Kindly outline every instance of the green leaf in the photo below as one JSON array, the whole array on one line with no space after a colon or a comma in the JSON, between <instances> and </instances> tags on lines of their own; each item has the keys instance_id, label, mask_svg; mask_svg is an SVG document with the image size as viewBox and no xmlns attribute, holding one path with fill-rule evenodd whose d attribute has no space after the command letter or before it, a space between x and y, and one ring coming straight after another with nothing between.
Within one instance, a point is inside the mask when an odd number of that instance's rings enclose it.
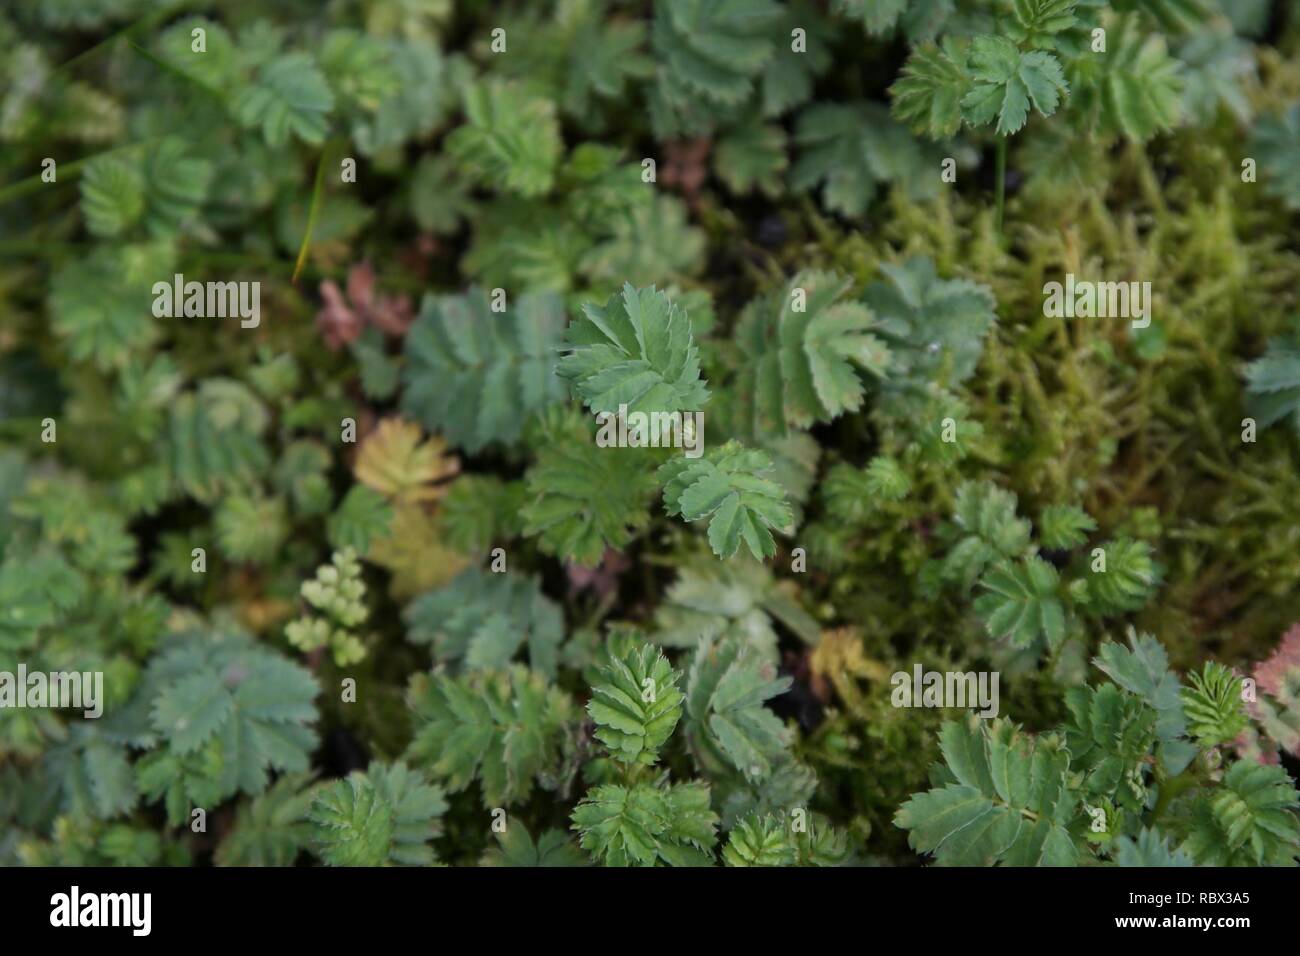
<instances>
[{"instance_id":1,"label":"green leaf","mask_svg":"<svg viewBox=\"0 0 1300 956\"><path fill-rule=\"evenodd\" d=\"M208 379L196 391L178 396L171 405L168 424L161 439L161 454L168 463L175 483L183 492L202 502L211 502L221 494L250 487L270 467L269 454L261 439L270 418L263 404L242 384L228 380Z\"/></svg>"},{"instance_id":2,"label":"green leaf","mask_svg":"<svg viewBox=\"0 0 1300 956\"><path fill-rule=\"evenodd\" d=\"M983 722L973 716L963 723L946 721L939 736L947 768L947 783L908 799L895 815L894 824L908 831L909 845L918 852L933 854L940 865L972 866L1000 864L1009 866L1076 865L1079 854L1068 827L1076 811L1076 795L1068 788L1069 756L1056 737L1030 738L1006 721Z\"/></svg>"},{"instance_id":3,"label":"green leaf","mask_svg":"<svg viewBox=\"0 0 1300 956\"><path fill-rule=\"evenodd\" d=\"M330 545L336 549L350 548L363 556L368 550L371 542L386 536L393 518L393 509L380 493L364 485L356 484L350 489L328 520L327 534Z\"/></svg>"},{"instance_id":4,"label":"green leaf","mask_svg":"<svg viewBox=\"0 0 1300 956\"><path fill-rule=\"evenodd\" d=\"M309 845L311 830L307 817L315 794L311 772L284 775L263 794L239 805L234 825L217 846L215 860L218 866L292 866L302 849Z\"/></svg>"},{"instance_id":5,"label":"green leaf","mask_svg":"<svg viewBox=\"0 0 1300 956\"><path fill-rule=\"evenodd\" d=\"M1083 772L1082 789L1093 798L1109 800L1139 815L1147 804L1147 772L1150 766L1146 759L1155 744L1158 713L1144 700L1124 692L1114 684L1108 683L1098 688L1073 687L1066 692L1066 703L1071 715L1064 728L1066 743L1070 751L1072 771Z\"/></svg>"},{"instance_id":6,"label":"green leaf","mask_svg":"<svg viewBox=\"0 0 1300 956\"><path fill-rule=\"evenodd\" d=\"M580 316L569 325L564 343L570 351L558 363L557 374L571 381L576 392L594 413L620 414L625 406L628 412L699 411L708 400L709 392L700 375L699 358L688 315L654 286L639 290L625 283L621 295L611 296L603 308L588 303Z\"/></svg>"},{"instance_id":7,"label":"green leaf","mask_svg":"<svg viewBox=\"0 0 1300 956\"><path fill-rule=\"evenodd\" d=\"M1065 636L1065 610L1059 596L1059 578L1053 566L1036 557L1029 557L1017 564L1003 563L993 568L981 578L980 585L989 592L980 596L975 603L975 610L983 620L990 636L1007 640L1015 647L1028 647L1045 638L1048 647L1056 647Z\"/></svg>"},{"instance_id":8,"label":"green leaf","mask_svg":"<svg viewBox=\"0 0 1300 956\"><path fill-rule=\"evenodd\" d=\"M391 49L381 41L354 30L337 29L327 32L321 50L321 66L342 113L373 113L399 86L399 78L390 61Z\"/></svg>"},{"instance_id":9,"label":"green leaf","mask_svg":"<svg viewBox=\"0 0 1300 956\"><path fill-rule=\"evenodd\" d=\"M1253 129L1247 148L1248 155L1256 159L1260 172L1260 181L1265 191L1285 204L1288 209L1300 211L1300 171L1292 160L1300 148L1300 102L1279 113L1261 117ZM1262 386L1260 391L1277 391ZM1278 357L1289 359L1290 355ZM1283 416L1275 415L1274 420Z\"/></svg>"},{"instance_id":10,"label":"green leaf","mask_svg":"<svg viewBox=\"0 0 1300 956\"><path fill-rule=\"evenodd\" d=\"M466 124L453 131L447 138L446 147L470 176L483 185L501 188L525 197L539 196L550 191L563 147L554 105L551 101L533 96L519 86L497 82L472 84L465 91Z\"/></svg>"},{"instance_id":11,"label":"green leaf","mask_svg":"<svg viewBox=\"0 0 1300 956\"><path fill-rule=\"evenodd\" d=\"M246 128L259 128L266 143L272 147L287 143L290 135L310 144L321 144L327 132L327 117L336 103L325 78L310 55L301 51L277 56L260 68L253 83L236 97L232 108L239 122Z\"/></svg>"},{"instance_id":12,"label":"green leaf","mask_svg":"<svg viewBox=\"0 0 1300 956\"><path fill-rule=\"evenodd\" d=\"M1189 832L1182 846L1200 866L1294 866L1300 854L1300 798L1284 767L1242 761L1232 764L1224 775L1221 786L1201 793L1193 804Z\"/></svg>"},{"instance_id":13,"label":"green leaf","mask_svg":"<svg viewBox=\"0 0 1300 956\"><path fill-rule=\"evenodd\" d=\"M1270 339L1265 354L1245 367L1245 374L1249 413L1263 428L1283 419L1292 418L1294 427L1300 430L1300 321L1295 321L1296 329L1292 334ZM1300 131L1300 110L1297 114L1297 130Z\"/></svg>"},{"instance_id":14,"label":"green leaf","mask_svg":"<svg viewBox=\"0 0 1300 956\"><path fill-rule=\"evenodd\" d=\"M718 140L713 159L714 171L733 193L741 195L757 191L770 198L778 197L784 189L783 174L788 164L786 149L787 138L780 126L760 122L755 118L730 130Z\"/></svg>"},{"instance_id":15,"label":"green leaf","mask_svg":"<svg viewBox=\"0 0 1300 956\"><path fill-rule=\"evenodd\" d=\"M599 786L589 791L572 813L573 828L581 834L580 845L595 856L598 861L610 866L653 866L658 858L658 843L668 826L669 810L663 792L645 784L630 788L617 785Z\"/></svg>"},{"instance_id":16,"label":"green leaf","mask_svg":"<svg viewBox=\"0 0 1300 956\"><path fill-rule=\"evenodd\" d=\"M787 692L793 681L790 677L777 677L775 666L738 636L716 641L703 637L692 658L686 690L687 741L700 769L714 776L738 771L750 781L759 781L771 774L775 765L787 754L791 736L782 722L763 702Z\"/></svg>"},{"instance_id":17,"label":"green leaf","mask_svg":"<svg viewBox=\"0 0 1300 956\"><path fill-rule=\"evenodd\" d=\"M1247 721L1242 705L1241 689L1243 681L1230 669L1212 661L1207 661L1200 673L1192 672L1187 676L1191 686L1184 689L1182 695L1185 713L1189 723L1189 733L1205 749L1233 742L1246 729Z\"/></svg>"},{"instance_id":18,"label":"green leaf","mask_svg":"<svg viewBox=\"0 0 1300 956\"><path fill-rule=\"evenodd\" d=\"M1069 81L1073 94L1070 114L1072 121L1084 131L1098 133L1105 137L1122 136L1141 143L1159 132L1173 128L1181 119L1183 90L1182 65L1170 56L1163 36L1148 33L1131 17L1124 17L1108 33L1108 49L1106 55L1080 56L1071 61Z\"/></svg>"},{"instance_id":19,"label":"green leaf","mask_svg":"<svg viewBox=\"0 0 1300 956\"><path fill-rule=\"evenodd\" d=\"M771 458L765 452L745 449L736 442L730 442L702 458L675 457L659 469L658 476L664 487L665 509L670 516L681 516L686 522L709 518L708 539L713 552L724 559L732 557L743 542L754 559L762 560L775 554L775 544L770 529L783 530L791 525L794 516L785 501L784 488L765 476L773 468Z\"/></svg>"},{"instance_id":20,"label":"green leaf","mask_svg":"<svg viewBox=\"0 0 1300 956\"><path fill-rule=\"evenodd\" d=\"M724 865L733 867L764 866L792 866L795 861L795 850L783 822L772 815L761 816L753 814L742 819L730 833L722 854Z\"/></svg>"},{"instance_id":21,"label":"green leaf","mask_svg":"<svg viewBox=\"0 0 1300 956\"><path fill-rule=\"evenodd\" d=\"M650 523L649 504L657 483L644 451L633 448L601 448L584 438L572 441L547 444L538 453L536 462L525 475L530 499L522 510L525 536L539 536L539 547L546 552L591 568L598 564L607 549L622 550L632 541L633 533Z\"/></svg>"},{"instance_id":22,"label":"green leaf","mask_svg":"<svg viewBox=\"0 0 1300 956\"><path fill-rule=\"evenodd\" d=\"M542 593L538 578L510 573L492 573L470 567L443 588L428 592L411 603L403 613L409 641L431 644L436 662L462 663L469 670L504 669L519 650L527 647L531 668L549 679L555 678L559 647L565 636L562 609Z\"/></svg>"},{"instance_id":23,"label":"green leaf","mask_svg":"<svg viewBox=\"0 0 1300 956\"><path fill-rule=\"evenodd\" d=\"M1135 839L1126 835L1121 835L1116 841L1116 848L1114 854L1116 865L1123 867L1189 867L1193 865L1192 859L1182 849L1171 846L1168 837L1157 828L1143 828Z\"/></svg>"},{"instance_id":24,"label":"green leaf","mask_svg":"<svg viewBox=\"0 0 1300 956\"><path fill-rule=\"evenodd\" d=\"M1129 631L1129 648L1109 640L1100 647L1098 656L1091 661L1117 685L1149 703L1161 715L1156 730L1162 738L1171 739L1184 735L1186 725L1178 678L1169 668L1167 655L1161 643L1152 636Z\"/></svg>"},{"instance_id":25,"label":"green leaf","mask_svg":"<svg viewBox=\"0 0 1300 956\"><path fill-rule=\"evenodd\" d=\"M492 311L486 292L476 289L463 296L425 297L419 317L404 340L407 365L403 377L402 409L416 416L429 431L442 434L450 443L474 453L493 443L517 442L527 417L563 397L563 385L554 373L553 349L558 346L565 320L558 297L522 295L500 313Z\"/></svg>"},{"instance_id":26,"label":"green leaf","mask_svg":"<svg viewBox=\"0 0 1300 956\"><path fill-rule=\"evenodd\" d=\"M639 286L671 282L696 275L704 265L705 235L702 230L691 225L687 205L676 197L659 194L652 197L652 202L637 204L628 214L616 217L610 225L611 234L580 257L580 270L591 284L608 288L624 281Z\"/></svg>"},{"instance_id":27,"label":"green leaf","mask_svg":"<svg viewBox=\"0 0 1300 956\"><path fill-rule=\"evenodd\" d=\"M191 823L191 810L195 807L206 808L214 806L222 800L219 783L224 757L220 740L213 736L200 748L189 754L183 756L167 751L157 751L142 758L135 766L139 788L142 795L153 802L163 798L167 813L168 823L173 826L182 826Z\"/></svg>"},{"instance_id":28,"label":"green leaf","mask_svg":"<svg viewBox=\"0 0 1300 956\"><path fill-rule=\"evenodd\" d=\"M944 580L969 589L989 565L1002 559L1015 559L1024 555L1030 544L1030 523L1016 515L1017 497L989 482L965 482L957 490L954 523L964 535L943 560L941 574Z\"/></svg>"},{"instance_id":29,"label":"green leaf","mask_svg":"<svg viewBox=\"0 0 1300 956\"><path fill-rule=\"evenodd\" d=\"M522 823L510 821L504 830L495 833L499 847L485 851L478 864L482 866L503 867L574 867L586 865L587 861L582 854L570 841L567 835L559 830L549 829L542 832L535 841Z\"/></svg>"},{"instance_id":30,"label":"green leaf","mask_svg":"<svg viewBox=\"0 0 1300 956\"><path fill-rule=\"evenodd\" d=\"M355 771L346 778L322 788L313 801L310 814L312 837L317 853L326 864L334 866L429 865L436 861L428 842L441 831L439 819L448 807L441 789L425 782L421 775L401 763L389 764L373 762L365 772Z\"/></svg>"},{"instance_id":31,"label":"green leaf","mask_svg":"<svg viewBox=\"0 0 1300 956\"><path fill-rule=\"evenodd\" d=\"M410 179L410 213L421 229L438 237L456 233L474 207L468 186L457 174L457 167L453 158L445 154L432 155L426 154L419 161Z\"/></svg>"},{"instance_id":32,"label":"green leaf","mask_svg":"<svg viewBox=\"0 0 1300 956\"><path fill-rule=\"evenodd\" d=\"M485 554L493 543L504 542L515 537L522 531L523 523L520 513L526 500L526 490L522 481L503 481L491 475L470 474L462 476L453 483L442 503L445 535L450 546L463 554Z\"/></svg>"},{"instance_id":33,"label":"green leaf","mask_svg":"<svg viewBox=\"0 0 1300 956\"><path fill-rule=\"evenodd\" d=\"M1041 513L1039 520L1039 536L1042 546L1049 549L1069 549L1077 547L1086 541L1088 533L1097 530L1097 523L1081 507L1072 505L1047 506Z\"/></svg>"},{"instance_id":34,"label":"green leaf","mask_svg":"<svg viewBox=\"0 0 1300 956\"><path fill-rule=\"evenodd\" d=\"M462 791L478 778L485 808L516 804L528 798L539 779L553 789L562 738L577 716L570 697L520 665L505 671L480 671L454 678L443 674L413 676L407 696L416 720L416 730L407 754L417 765L425 767L452 792Z\"/></svg>"},{"instance_id":35,"label":"green leaf","mask_svg":"<svg viewBox=\"0 0 1300 956\"><path fill-rule=\"evenodd\" d=\"M683 566L655 612L656 633L652 636L656 642L673 648L693 648L703 638L712 640L735 636L755 649L763 660L775 664L778 660L776 626L778 622L807 644L815 644L820 636L820 626L774 578L769 568L755 561L741 560L722 563L706 559Z\"/></svg>"},{"instance_id":36,"label":"green leaf","mask_svg":"<svg viewBox=\"0 0 1300 956\"><path fill-rule=\"evenodd\" d=\"M736 334L742 360L739 385L742 414L756 434L785 434L790 425L802 428L861 409L865 390L858 369L883 378L891 359L885 343L876 335L878 324L870 310L858 303L836 301L850 288L850 280L832 273L802 272L781 289L751 302L744 310Z\"/></svg>"},{"instance_id":37,"label":"green leaf","mask_svg":"<svg viewBox=\"0 0 1300 956\"><path fill-rule=\"evenodd\" d=\"M878 500L889 501L899 501L905 498L911 489L911 480L896 459L886 456L878 455L869 462L863 473L864 489L869 495Z\"/></svg>"},{"instance_id":38,"label":"green leaf","mask_svg":"<svg viewBox=\"0 0 1300 956\"><path fill-rule=\"evenodd\" d=\"M651 37L654 56L658 67L651 102L652 123L659 138L702 134L729 116L749 99L765 67L775 56L774 32L782 17L782 7L772 0L744 0L719 3L708 0L666 0L656 5Z\"/></svg>"},{"instance_id":39,"label":"green leaf","mask_svg":"<svg viewBox=\"0 0 1300 956\"><path fill-rule=\"evenodd\" d=\"M684 695L675 686L680 676L660 650L643 643L635 646L624 655L611 655L599 669L600 679L593 687L587 711L597 725L596 736L619 762L653 766L659 759L658 752L671 735L681 716Z\"/></svg>"},{"instance_id":40,"label":"green leaf","mask_svg":"<svg viewBox=\"0 0 1300 956\"><path fill-rule=\"evenodd\" d=\"M210 672L200 672L181 680L164 690L153 703L153 725L158 732L169 739L172 752L182 756L193 751L216 734L219 728L229 720L235 709L234 695L218 676Z\"/></svg>"},{"instance_id":41,"label":"green leaf","mask_svg":"<svg viewBox=\"0 0 1300 956\"><path fill-rule=\"evenodd\" d=\"M875 102L815 103L800 113L794 135L800 154L790 170L790 186L797 191L810 191L820 185L822 206L850 218L862 217L880 185L900 183L917 199L934 193L935 187L932 181L918 173L931 157L905 128L891 118L886 107Z\"/></svg>"},{"instance_id":42,"label":"green leaf","mask_svg":"<svg viewBox=\"0 0 1300 956\"><path fill-rule=\"evenodd\" d=\"M949 42L940 47L932 44L914 50L902 68L900 77L890 89L894 115L909 124L914 132L938 139L949 138L959 132L962 122L961 102L970 91L972 82L965 68L965 55Z\"/></svg>"},{"instance_id":43,"label":"green leaf","mask_svg":"<svg viewBox=\"0 0 1300 956\"><path fill-rule=\"evenodd\" d=\"M774 54L765 67L761 79L761 111L764 118L774 119L813 98L815 80L828 69L832 62L831 45L835 38L837 26L823 15L818 7L807 0L794 0L786 4L783 19L773 29L773 36L778 38ZM803 47L800 51L793 49L794 29L802 29Z\"/></svg>"},{"instance_id":44,"label":"green leaf","mask_svg":"<svg viewBox=\"0 0 1300 956\"><path fill-rule=\"evenodd\" d=\"M1008 137L1024 127L1031 106L1044 116L1050 116L1056 111L1061 99L1069 90L1059 62L1052 54L1043 51L1023 52L1007 39L996 36L977 36L971 42L969 65L973 86L961 99L963 116L971 125L982 126L997 120L996 133Z\"/></svg>"},{"instance_id":45,"label":"green leaf","mask_svg":"<svg viewBox=\"0 0 1300 956\"><path fill-rule=\"evenodd\" d=\"M711 865L717 817L709 810L709 789L705 784L675 784L666 790L645 784L632 786L606 785L591 789L572 813L574 829L581 834L580 844L607 866L653 866L659 861L675 866Z\"/></svg>"},{"instance_id":46,"label":"green leaf","mask_svg":"<svg viewBox=\"0 0 1300 956\"><path fill-rule=\"evenodd\" d=\"M833 11L861 20L866 30L873 34L882 34L891 31L908 8L909 0L834 0L832 7Z\"/></svg>"},{"instance_id":47,"label":"green leaf","mask_svg":"<svg viewBox=\"0 0 1300 956\"><path fill-rule=\"evenodd\" d=\"M392 85L377 88L387 92L372 111L352 116L351 128L359 149L366 155L383 155L383 151L394 149L431 134L455 107L457 98L453 69L438 47L428 39L416 36L389 38L382 46L397 81Z\"/></svg>"},{"instance_id":48,"label":"green leaf","mask_svg":"<svg viewBox=\"0 0 1300 956\"><path fill-rule=\"evenodd\" d=\"M214 524L218 542L223 553L232 560L257 564L269 563L275 558L289 533L289 522L282 498L238 494L223 499L214 517Z\"/></svg>"},{"instance_id":49,"label":"green leaf","mask_svg":"<svg viewBox=\"0 0 1300 956\"><path fill-rule=\"evenodd\" d=\"M1152 549L1147 543L1129 538L1121 538L1105 542L1101 547L1105 559L1104 570L1093 570L1090 562L1086 582L1088 599L1092 608L1103 615L1139 610L1145 605L1159 584L1160 575L1152 559Z\"/></svg>"},{"instance_id":50,"label":"green leaf","mask_svg":"<svg viewBox=\"0 0 1300 956\"><path fill-rule=\"evenodd\" d=\"M84 723L71 725L66 739L47 750L42 761L42 767L47 799L63 813L104 820L129 813L138 803L136 778L125 747L118 741L109 740L103 732Z\"/></svg>"},{"instance_id":51,"label":"green leaf","mask_svg":"<svg viewBox=\"0 0 1300 956\"><path fill-rule=\"evenodd\" d=\"M1017 42L1031 46L1049 48L1055 45L1054 37L1076 25L1077 19L1074 12L1079 0L1014 0L1014 18L1007 35Z\"/></svg>"},{"instance_id":52,"label":"green leaf","mask_svg":"<svg viewBox=\"0 0 1300 956\"><path fill-rule=\"evenodd\" d=\"M144 353L158 341L160 330L150 311L150 283L161 275L170 276L173 254L168 246L138 246L97 247L85 258L66 262L58 267L51 283L48 305L54 331L63 339L65 352L76 362L90 362L104 370L120 367L134 354Z\"/></svg>"},{"instance_id":53,"label":"green leaf","mask_svg":"<svg viewBox=\"0 0 1300 956\"><path fill-rule=\"evenodd\" d=\"M313 700L319 689L309 671L243 636L197 633L175 637L151 661L143 683L122 719L132 739L151 750L160 747L181 758L214 739L220 742L222 760L215 786L223 799L239 791L256 796L267 788L270 769L291 773L307 771L317 738L309 726L318 718Z\"/></svg>"},{"instance_id":54,"label":"green leaf","mask_svg":"<svg viewBox=\"0 0 1300 956\"><path fill-rule=\"evenodd\" d=\"M881 264L882 279L866 286L862 299L877 318L879 332L891 351L891 369L885 384L887 390L931 391L933 382L949 388L966 382L975 372L983 352L984 343L996 322L996 301L989 286L961 279L940 279L933 261L927 257L912 257L899 264Z\"/></svg>"},{"instance_id":55,"label":"green leaf","mask_svg":"<svg viewBox=\"0 0 1300 956\"><path fill-rule=\"evenodd\" d=\"M1183 73L1183 100L1185 113L1192 121L1204 126L1213 124L1222 106L1240 123L1245 124L1251 121L1254 111L1250 98L1250 87L1258 79L1254 45L1235 36L1226 24L1216 29L1208 29L1195 33L1176 49L1176 56L1185 66Z\"/></svg>"}]
</instances>

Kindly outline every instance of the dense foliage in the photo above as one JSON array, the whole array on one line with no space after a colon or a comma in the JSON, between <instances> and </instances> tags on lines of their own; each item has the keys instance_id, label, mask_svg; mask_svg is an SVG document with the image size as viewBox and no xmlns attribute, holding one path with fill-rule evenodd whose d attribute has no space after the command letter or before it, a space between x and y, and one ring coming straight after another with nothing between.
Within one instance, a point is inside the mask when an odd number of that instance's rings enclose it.
<instances>
[{"instance_id":1,"label":"dense foliage","mask_svg":"<svg viewBox=\"0 0 1300 956\"><path fill-rule=\"evenodd\" d=\"M102 673L102 716L0 699L0 864L433 865L1295 865L1300 854L1300 350L1300 3L1284 0L291 0L11 0L0 13L0 671ZM1144 317L1052 311L1044 299L1066 280L1150 284ZM922 672L996 679L993 712L911 694ZM675 424L664 443L641 421Z\"/></svg>"}]
</instances>

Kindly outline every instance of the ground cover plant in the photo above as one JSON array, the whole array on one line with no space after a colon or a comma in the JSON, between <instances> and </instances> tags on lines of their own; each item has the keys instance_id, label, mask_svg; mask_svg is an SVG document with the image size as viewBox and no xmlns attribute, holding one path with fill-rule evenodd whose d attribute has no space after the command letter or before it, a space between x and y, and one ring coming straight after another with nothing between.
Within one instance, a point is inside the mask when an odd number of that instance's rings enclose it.
<instances>
[{"instance_id":1,"label":"ground cover plant","mask_svg":"<svg viewBox=\"0 0 1300 956\"><path fill-rule=\"evenodd\" d=\"M180 1L12 0L0 21L0 864L366 866L1296 865L1300 852L1300 4L1286 0L500 0Z\"/></svg>"}]
</instances>

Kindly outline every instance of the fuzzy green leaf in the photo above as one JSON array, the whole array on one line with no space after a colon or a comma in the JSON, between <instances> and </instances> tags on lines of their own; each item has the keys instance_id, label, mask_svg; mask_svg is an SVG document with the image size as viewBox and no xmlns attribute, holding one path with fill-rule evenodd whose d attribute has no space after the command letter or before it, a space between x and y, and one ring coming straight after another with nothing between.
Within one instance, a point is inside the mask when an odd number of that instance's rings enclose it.
<instances>
[{"instance_id":1,"label":"fuzzy green leaf","mask_svg":"<svg viewBox=\"0 0 1300 956\"><path fill-rule=\"evenodd\" d=\"M1053 566L1036 557L1029 557L1017 564L1003 563L993 568L981 578L980 585L989 592L980 596L975 603L975 610L983 620L990 636L1007 640L1015 647L1029 647L1042 637L1050 648L1059 645L1065 634L1065 611L1059 596L1059 578Z\"/></svg>"},{"instance_id":2,"label":"fuzzy green leaf","mask_svg":"<svg viewBox=\"0 0 1300 956\"><path fill-rule=\"evenodd\" d=\"M671 735L681 715L684 696L675 686L680 676L660 651L648 644L640 644L622 656L611 655L600 671L600 680L593 687L587 711L597 725L596 736L608 748L615 759L627 763L653 765L658 761L658 751Z\"/></svg>"},{"instance_id":3,"label":"fuzzy green leaf","mask_svg":"<svg viewBox=\"0 0 1300 956\"><path fill-rule=\"evenodd\" d=\"M919 852L932 853L940 865L1068 866L1077 864L1078 851L1067 827L1075 813L1077 797L1068 787L1069 756L1055 737L1029 738L1005 721L983 722L972 716L966 723L945 722L939 737L947 766L946 783L909 799L895 815L894 824L908 831L909 845Z\"/></svg>"},{"instance_id":4,"label":"fuzzy green leaf","mask_svg":"<svg viewBox=\"0 0 1300 956\"><path fill-rule=\"evenodd\" d=\"M858 303L836 301L849 289L850 281L833 273L805 272L794 277L785 287L746 305L736 333L743 361L740 377L742 413L757 434L784 434L789 426L806 427L861 408L865 389L858 369L880 378L887 374L891 354L877 334L878 324L870 310Z\"/></svg>"},{"instance_id":5,"label":"fuzzy green leaf","mask_svg":"<svg viewBox=\"0 0 1300 956\"><path fill-rule=\"evenodd\" d=\"M699 767L707 773L716 774L738 771L750 780L760 780L771 774L774 764L784 756L791 738L782 721L763 703L787 691L793 682L789 677L777 677L775 667L756 650L736 636L719 641L702 639L692 658L686 690L687 740Z\"/></svg>"},{"instance_id":6,"label":"fuzzy green leaf","mask_svg":"<svg viewBox=\"0 0 1300 956\"><path fill-rule=\"evenodd\" d=\"M1085 542L1088 533L1097 530L1097 523L1081 507L1070 505L1059 505L1046 507L1039 516L1039 537L1043 547L1050 549L1068 549L1077 547Z\"/></svg>"},{"instance_id":7,"label":"fuzzy green leaf","mask_svg":"<svg viewBox=\"0 0 1300 956\"><path fill-rule=\"evenodd\" d=\"M481 671L455 678L442 674L414 676L407 695L418 725L407 755L453 792L464 790L475 778L480 781L484 806L489 808L517 803L529 797L536 782L555 772L563 733L576 716L570 697L518 665L505 672Z\"/></svg>"},{"instance_id":8,"label":"fuzzy green leaf","mask_svg":"<svg viewBox=\"0 0 1300 956\"><path fill-rule=\"evenodd\" d=\"M462 663L468 670L489 670L505 668L520 649L527 647L531 668L550 680L554 678L558 660L558 649L564 638L564 622L561 608L543 594L538 579L509 573L492 573L470 567L443 588L428 592L411 603L403 613L409 641L431 644L436 662Z\"/></svg>"},{"instance_id":9,"label":"fuzzy green leaf","mask_svg":"<svg viewBox=\"0 0 1300 956\"><path fill-rule=\"evenodd\" d=\"M1056 110L1063 95L1069 92L1059 61L1051 54L1043 51L1023 52L1007 39L996 36L976 36L972 42L968 67L974 85L961 99L963 118L974 126L988 125L996 119L996 133L1007 137L1019 131L1025 124L1031 106L1044 116L1051 116Z\"/></svg>"},{"instance_id":10,"label":"fuzzy green leaf","mask_svg":"<svg viewBox=\"0 0 1300 956\"><path fill-rule=\"evenodd\" d=\"M492 311L486 292L476 289L463 296L425 297L419 318L405 338L407 365L403 378L402 408L419 418L428 430L444 435L449 442L474 453L492 443L511 443L517 440L528 416L563 397L563 385L555 375L553 350L559 343L565 319L557 297L523 295L500 313Z\"/></svg>"},{"instance_id":11,"label":"fuzzy green leaf","mask_svg":"<svg viewBox=\"0 0 1300 956\"><path fill-rule=\"evenodd\" d=\"M571 381L576 392L593 412L619 414L625 405L628 412L668 412L701 410L710 394L700 375L699 358L688 315L663 293L652 287L638 290L626 283L620 295L612 296L603 308L589 304L567 330L565 342L570 351L558 362L558 375Z\"/></svg>"},{"instance_id":12,"label":"fuzzy green leaf","mask_svg":"<svg viewBox=\"0 0 1300 956\"><path fill-rule=\"evenodd\" d=\"M389 764L374 762L365 772L357 771L321 790L313 802L310 817L313 841L322 860L331 866L431 865L435 854L427 842L440 832L439 819L448 807L441 789L424 781L420 774L401 763Z\"/></svg>"},{"instance_id":13,"label":"fuzzy green leaf","mask_svg":"<svg viewBox=\"0 0 1300 956\"><path fill-rule=\"evenodd\" d=\"M284 144L291 135L309 144L319 144L324 140L327 130L327 117L335 105L334 97L325 78L310 55L301 51L276 57L260 69L253 83L238 96L233 104L234 113L243 126L260 129L267 144L274 147Z\"/></svg>"},{"instance_id":14,"label":"fuzzy green leaf","mask_svg":"<svg viewBox=\"0 0 1300 956\"><path fill-rule=\"evenodd\" d=\"M745 449L737 443L731 442L699 459L675 457L659 469L659 479L664 485L665 509L670 516L680 516L688 522L709 518L708 539L714 553L723 558L733 557L743 540L753 558L762 560L775 554L775 544L770 529L784 530L794 519L785 499L784 489L764 476L772 470L772 459L764 452Z\"/></svg>"},{"instance_id":15,"label":"fuzzy green leaf","mask_svg":"<svg viewBox=\"0 0 1300 956\"><path fill-rule=\"evenodd\" d=\"M466 125L459 127L448 137L446 147L469 175L482 184L502 188L526 198L550 192L562 150L562 143L554 105L551 101L532 96L520 87L497 82L470 85L465 94Z\"/></svg>"}]
</instances>

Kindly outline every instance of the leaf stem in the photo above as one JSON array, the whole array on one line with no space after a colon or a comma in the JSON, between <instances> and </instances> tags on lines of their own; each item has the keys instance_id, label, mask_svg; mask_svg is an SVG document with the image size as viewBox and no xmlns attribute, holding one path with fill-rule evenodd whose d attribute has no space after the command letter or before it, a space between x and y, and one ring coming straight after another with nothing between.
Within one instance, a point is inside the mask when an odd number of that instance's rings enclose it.
<instances>
[{"instance_id":1,"label":"leaf stem","mask_svg":"<svg viewBox=\"0 0 1300 956\"><path fill-rule=\"evenodd\" d=\"M300 247L291 281L295 285L306 261L319 209L320 202L323 191L324 173L326 162L332 143L328 143L322 148L317 167L313 191L310 204L304 236Z\"/></svg>"}]
</instances>

